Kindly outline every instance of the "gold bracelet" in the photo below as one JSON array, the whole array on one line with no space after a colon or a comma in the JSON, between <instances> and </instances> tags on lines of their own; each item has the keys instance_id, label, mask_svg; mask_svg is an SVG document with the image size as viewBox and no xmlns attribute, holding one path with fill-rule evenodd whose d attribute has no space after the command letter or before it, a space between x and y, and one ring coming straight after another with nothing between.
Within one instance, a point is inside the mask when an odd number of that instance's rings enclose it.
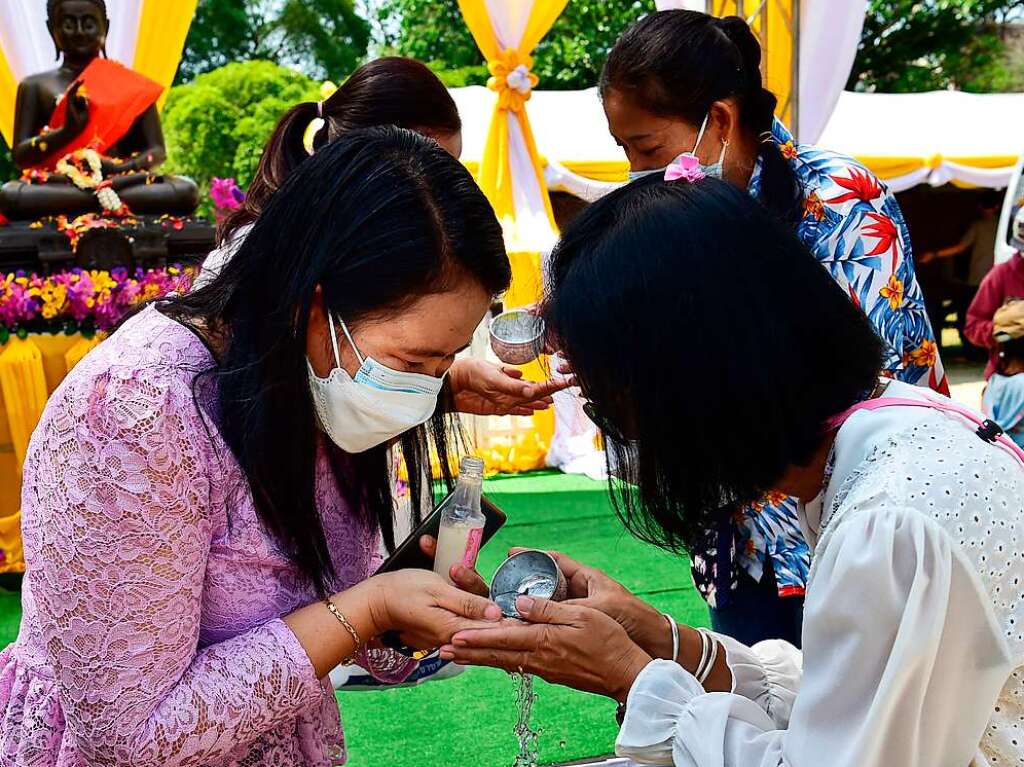
<instances>
[{"instance_id":1,"label":"gold bracelet","mask_svg":"<svg viewBox=\"0 0 1024 767\"><path fill-rule=\"evenodd\" d=\"M349 666L354 664L362 642L356 630L337 607L330 598L325 598L324 602L327 608L334 617L341 623L351 636L354 642L354 648L352 653L346 658L341 661L341 665L345 666Z\"/></svg>"}]
</instances>

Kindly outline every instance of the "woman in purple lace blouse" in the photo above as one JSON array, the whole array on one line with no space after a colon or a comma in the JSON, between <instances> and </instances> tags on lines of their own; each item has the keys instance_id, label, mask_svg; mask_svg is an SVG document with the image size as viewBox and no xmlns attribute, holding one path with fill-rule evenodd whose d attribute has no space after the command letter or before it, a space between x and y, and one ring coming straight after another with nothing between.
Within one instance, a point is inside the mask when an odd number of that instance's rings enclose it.
<instances>
[{"instance_id":1,"label":"woman in purple lace blouse","mask_svg":"<svg viewBox=\"0 0 1024 767\"><path fill-rule=\"evenodd\" d=\"M420 570L373 577L380 538L394 546L387 446L400 439L412 478L419 477L432 441L444 459L450 406L460 394L444 374L511 277L499 224L469 174L435 143L399 128L357 131L317 151L272 198L234 258L208 287L143 309L77 366L51 398L29 448L24 470L23 527L27 567L20 638L0 655L0 765L140 767L330 765L345 761L338 710L325 676L331 667L354 658L385 681L402 680L411 670L411 662L382 648L375 637L397 630L412 647L439 647L458 630L497 619L497 607Z\"/></svg>"}]
</instances>

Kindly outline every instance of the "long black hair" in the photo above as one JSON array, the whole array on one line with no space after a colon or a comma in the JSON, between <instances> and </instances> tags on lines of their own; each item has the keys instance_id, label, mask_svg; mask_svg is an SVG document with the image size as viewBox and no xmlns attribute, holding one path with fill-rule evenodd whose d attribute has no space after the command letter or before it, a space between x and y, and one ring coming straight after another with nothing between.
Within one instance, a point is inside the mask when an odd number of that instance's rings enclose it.
<instances>
[{"instance_id":1,"label":"long black hair","mask_svg":"<svg viewBox=\"0 0 1024 767\"><path fill-rule=\"evenodd\" d=\"M319 104L313 101L303 102L293 107L282 116L267 142L242 206L226 218L221 228L220 239L225 240L239 227L254 221L273 192L282 185L289 175L308 155L303 142L304 134L311 121L320 116L327 125L315 135L313 149L319 149L329 141L351 130L382 125L392 125L413 130L433 138L446 138L459 132L462 126L455 102L441 81L427 66L413 59L398 57L384 57L366 63L353 72L333 95Z\"/></svg>"},{"instance_id":2,"label":"long black hair","mask_svg":"<svg viewBox=\"0 0 1024 767\"><path fill-rule=\"evenodd\" d=\"M605 441L631 485L614 485L613 502L628 528L640 538L672 550L695 550L731 507L755 500L774 487L789 466L807 464L820 446L828 418L848 408L873 387L882 361L881 345L868 322L791 230L743 191L713 178L693 184L645 179L619 189L588 208L567 228L551 259L551 284L541 311L601 418L623 437L638 439L638 452Z\"/></svg>"},{"instance_id":3,"label":"long black hair","mask_svg":"<svg viewBox=\"0 0 1024 767\"><path fill-rule=\"evenodd\" d=\"M326 310L356 326L365 318L398 312L418 297L447 289L462 280L473 280L494 296L508 288L511 275L499 225L484 195L462 165L432 141L410 131L391 127L352 131L318 151L295 170L268 203L238 252L208 286L170 300L162 310L185 324L201 327L222 344L217 367L204 373L218 388L217 426L244 473L262 523L322 592L329 587L334 569L315 499L317 443L329 452L336 484L349 505L380 530L388 549L394 548L392 491L385 445L350 456L319 435L308 379L306 351L308 320L317 285L321 286ZM421 485L432 441L446 473L453 426L441 408L428 425L404 434L400 443L409 472L414 516L418 522Z\"/></svg>"},{"instance_id":4,"label":"long black hair","mask_svg":"<svg viewBox=\"0 0 1024 767\"><path fill-rule=\"evenodd\" d=\"M779 218L795 226L801 219L803 197L795 174L775 141L770 139L777 103L777 97L763 86L760 68L761 47L747 23L740 17L717 18L697 11L672 10L654 13L637 22L622 35L610 53L601 75L600 86L602 97L610 88L627 93L644 109L654 114L682 119L693 125L701 125L714 102L729 98L735 99L739 107L741 126L759 147L763 166L761 180L761 201Z\"/></svg>"}]
</instances>

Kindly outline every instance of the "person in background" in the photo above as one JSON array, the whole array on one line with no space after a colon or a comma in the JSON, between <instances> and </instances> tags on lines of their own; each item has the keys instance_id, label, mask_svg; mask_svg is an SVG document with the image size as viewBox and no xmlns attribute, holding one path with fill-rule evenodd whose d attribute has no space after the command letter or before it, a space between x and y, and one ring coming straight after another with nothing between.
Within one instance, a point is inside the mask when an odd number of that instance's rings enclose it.
<instances>
[{"instance_id":1,"label":"person in background","mask_svg":"<svg viewBox=\"0 0 1024 767\"><path fill-rule=\"evenodd\" d=\"M434 142L390 126L349 133L301 165L271 198L235 257L207 287L144 307L78 364L47 403L25 459L22 512L26 560L21 628L17 641L0 653L0 765L136 767L338 765L345 759L337 703L325 679L331 667L356 660L384 681L404 680L416 664L382 647L376 637L394 630L413 648L436 648L458 629L501 617L497 606L451 587L433 573L409 570L376 576L380 540L394 550L394 504L387 457L389 443L401 442L418 513L421 470L434 449L445 468L455 439L446 375L457 352L466 346L494 298L508 288L512 274L495 213L467 170Z\"/></svg>"},{"instance_id":2,"label":"person in background","mask_svg":"<svg viewBox=\"0 0 1024 767\"><path fill-rule=\"evenodd\" d=\"M775 115L777 98L762 85L760 45L745 21L739 17L717 18L700 12L676 10L653 13L626 31L612 49L601 76L600 89L611 134L626 153L633 177L661 173L683 153L695 155L703 172L746 190L798 236L854 304L868 317L884 347L883 375L945 392L949 391L915 272L907 229L896 199L884 185L857 161L821 148L799 144ZM800 644L803 599L810 560L809 548L798 525L795 500L775 492L709 531L707 543L692 551L694 583L709 602L713 626L748 643L777 637ZM821 326L813 344L843 343ZM730 283L720 285L724 308L729 303ZM739 362L733 374L743 377L753 374ZM690 339L684 331L676 339L683 351ZM807 314L807 324L818 328L819 318ZM826 380L833 372L823 368L818 374Z\"/></svg>"},{"instance_id":3,"label":"person in background","mask_svg":"<svg viewBox=\"0 0 1024 767\"><path fill-rule=\"evenodd\" d=\"M1016 249L1014 255L1006 262L996 265L983 280L966 313L965 335L975 345L989 350L989 358L985 371L986 380L990 379L997 368L999 360L999 350L994 331L994 320L997 311L1011 301L1024 298L1024 216L1024 208L1020 208L1012 221L1011 243Z\"/></svg>"},{"instance_id":4,"label":"person in background","mask_svg":"<svg viewBox=\"0 0 1024 767\"><path fill-rule=\"evenodd\" d=\"M988 380L983 397L983 403L986 414L994 421L1019 445L1024 446L1024 300L1018 299L1011 301L996 311L993 321L994 339L998 345L998 358L996 370Z\"/></svg>"},{"instance_id":5,"label":"person in background","mask_svg":"<svg viewBox=\"0 0 1024 767\"><path fill-rule=\"evenodd\" d=\"M389 124L412 130L432 140L457 160L462 150L462 124L454 101L438 77L419 61L401 57L386 57L368 62L359 68L324 102L301 102L282 116L267 143L242 205L223 221L219 233L220 246L207 257L192 289L208 286L237 251L270 198L300 164L331 141L355 129ZM566 387L565 381L523 382L521 370L513 366L493 364L484 360L465 356L456 361L448 375L459 412L477 415L528 415L551 406L553 395ZM318 126L310 147L306 145L307 131Z\"/></svg>"},{"instance_id":6,"label":"person in background","mask_svg":"<svg viewBox=\"0 0 1024 767\"><path fill-rule=\"evenodd\" d=\"M937 259L950 259L969 252L969 262L967 266L966 277L953 277L956 288L956 296L953 303L957 316L957 329L963 339L969 341L964 331L968 308L976 295L982 282L993 266L1002 199L998 194L987 193L982 196L978 207L979 215L970 225L960 242L949 247L924 253L921 257L921 263L926 264Z\"/></svg>"}]
</instances>

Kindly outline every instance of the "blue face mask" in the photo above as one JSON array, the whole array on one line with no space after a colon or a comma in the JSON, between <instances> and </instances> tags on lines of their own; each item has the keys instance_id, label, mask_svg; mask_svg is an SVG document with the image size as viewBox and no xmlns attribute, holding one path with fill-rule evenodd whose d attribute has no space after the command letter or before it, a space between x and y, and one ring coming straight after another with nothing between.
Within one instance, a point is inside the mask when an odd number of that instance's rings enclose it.
<instances>
[{"instance_id":1,"label":"blue face mask","mask_svg":"<svg viewBox=\"0 0 1024 767\"><path fill-rule=\"evenodd\" d=\"M724 162L729 142L723 140L721 152L717 162L709 165L699 164L704 176L721 179L724 173ZM658 168L633 171L629 171L628 177L630 182L654 174L664 174L668 166ZM708 114L704 119L698 133L693 150L678 156L674 161L679 157L685 155L695 156L706 130L710 115Z\"/></svg>"}]
</instances>

